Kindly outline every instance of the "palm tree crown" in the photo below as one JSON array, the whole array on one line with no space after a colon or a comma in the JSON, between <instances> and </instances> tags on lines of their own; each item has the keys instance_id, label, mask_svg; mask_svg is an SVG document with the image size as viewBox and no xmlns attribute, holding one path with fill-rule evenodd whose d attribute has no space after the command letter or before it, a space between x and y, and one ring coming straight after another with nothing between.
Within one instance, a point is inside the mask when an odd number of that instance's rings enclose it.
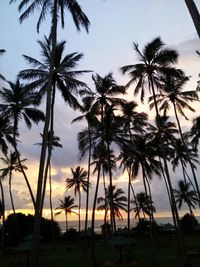
<instances>
[{"instance_id":1,"label":"palm tree crown","mask_svg":"<svg viewBox=\"0 0 200 267\"><path fill-rule=\"evenodd\" d=\"M57 3L57 5L56 10L57 8L57 17L62 19L61 20L61 24L63 28L64 26L64 12L68 10L71 14L76 27L79 32L82 26L88 33L89 26L90 24L89 20L76 0L69 0L65 1L59 0L55 2ZM37 24L37 30L39 33L39 29L41 24L45 19L47 14L51 14L53 10L54 3L52 3L56 1L48 0L44 1L34 0L22 0L18 7L19 12L22 12L19 19L21 24L31 13L32 13L36 10L41 9L39 17ZM17 0L9 0L11 4Z\"/></svg>"}]
</instances>

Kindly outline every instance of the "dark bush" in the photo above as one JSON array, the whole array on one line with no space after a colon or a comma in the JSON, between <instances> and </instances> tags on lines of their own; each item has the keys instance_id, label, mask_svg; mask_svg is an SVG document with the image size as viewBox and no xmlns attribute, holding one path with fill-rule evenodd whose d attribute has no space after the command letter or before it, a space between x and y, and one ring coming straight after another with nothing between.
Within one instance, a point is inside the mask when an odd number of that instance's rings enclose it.
<instances>
[{"instance_id":1,"label":"dark bush","mask_svg":"<svg viewBox=\"0 0 200 267\"><path fill-rule=\"evenodd\" d=\"M6 220L5 224L6 244L11 245L15 245L18 243L25 237L32 234L33 230L34 216L32 215L27 215L20 213L16 213L15 215L13 214L9 215ZM41 230L40 234L44 241L51 241L52 239L52 230L54 230L54 234L55 238L58 238L60 234L60 229L57 222L53 221L53 226L51 220L49 220L42 218L41 223Z\"/></svg>"},{"instance_id":2,"label":"dark bush","mask_svg":"<svg viewBox=\"0 0 200 267\"><path fill-rule=\"evenodd\" d=\"M187 214L184 215L181 220L181 228L183 233L186 234L190 234L194 233L195 226L198 225L198 222L195 217L187 213Z\"/></svg>"}]
</instances>

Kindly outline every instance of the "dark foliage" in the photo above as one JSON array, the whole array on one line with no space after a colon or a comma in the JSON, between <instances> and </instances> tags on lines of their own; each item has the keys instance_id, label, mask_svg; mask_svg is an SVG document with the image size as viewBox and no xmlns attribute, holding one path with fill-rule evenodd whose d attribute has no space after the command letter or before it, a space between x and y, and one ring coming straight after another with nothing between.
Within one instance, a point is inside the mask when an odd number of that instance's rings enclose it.
<instances>
[{"instance_id":1,"label":"dark foliage","mask_svg":"<svg viewBox=\"0 0 200 267\"><path fill-rule=\"evenodd\" d=\"M8 216L5 222L6 243L8 245L16 245L18 241L22 241L22 239L29 235L32 235L33 230L34 216L32 215L25 215L21 213L17 213L16 215L12 214ZM42 218L41 223L41 230L40 235L43 241L51 241L52 239L52 221ZM55 236L57 239L60 235L60 229L57 222L54 221L53 224Z\"/></svg>"},{"instance_id":2,"label":"dark foliage","mask_svg":"<svg viewBox=\"0 0 200 267\"><path fill-rule=\"evenodd\" d=\"M195 226L199 225L198 224L198 222L195 217L187 213L188 214L185 214L181 220L181 228L183 233L186 234L190 234L194 233Z\"/></svg>"}]
</instances>

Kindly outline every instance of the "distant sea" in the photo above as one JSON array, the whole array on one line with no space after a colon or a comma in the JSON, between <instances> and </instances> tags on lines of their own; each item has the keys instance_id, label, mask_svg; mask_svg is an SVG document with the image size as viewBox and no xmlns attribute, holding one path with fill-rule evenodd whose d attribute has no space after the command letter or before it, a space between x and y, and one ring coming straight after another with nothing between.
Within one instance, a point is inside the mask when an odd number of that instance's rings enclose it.
<instances>
[{"instance_id":1,"label":"distant sea","mask_svg":"<svg viewBox=\"0 0 200 267\"><path fill-rule=\"evenodd\" d=\"M166 224L168 223L173 224L173 218L171 217L158 217L154 220L159 224ZM101 225L103 225L104 221L102 220L96 220L95 223L95 232L97 233L101 233ZM127 219L123 219L125 220L116 220L117 228L125 228L123 227L127 226ZM78 230L78 221L69 221L68 224L69 228L73 228L77 230ZM58 223L61 229L61 232L64 233L65 231L65 221L58 221ZM131 219L131 227L135 227L138 221L139 220L133 219ZM81 229L84 230L85 221L83 219L81 222ZM200 216L196 216L196 218L200 224ZM89 220L88 223L88 227L92 226L91 225L91 220Z\"/></svg>"}]
</instances>

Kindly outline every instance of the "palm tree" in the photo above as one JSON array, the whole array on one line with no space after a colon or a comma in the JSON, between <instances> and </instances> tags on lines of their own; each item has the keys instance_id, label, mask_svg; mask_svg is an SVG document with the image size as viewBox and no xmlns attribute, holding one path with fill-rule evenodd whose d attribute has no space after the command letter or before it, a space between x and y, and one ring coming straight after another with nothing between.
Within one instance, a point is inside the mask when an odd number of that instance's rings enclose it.
<instances>
[{"instance_id":1,"label":"palm tree","mask_svg":"<svg viewBox=\"0 0 200 267\"><path fill-rule=\"evenodd\" d=\"M127 212L127 198L125 195L124 191L120 188L116 188L116 186L111 187L113 188L108 187L107 189L106 187L106 193L105 197L99 197L97 201L98 204L102 204L98 206L97 210L105 210L105 218L107 218L107 214L109 210L110 206L110 199L109 195L111 192L112 190L113 200L114 220L114 229L116 233L116 224L115 219L116 217L120 219L121 220L123 220L123 217L121 212L119 211L122 210Z\"/></svg>"},{"instance_id":2,"label":"palm tree","mask_svg":"<svg viewBox=\"0 0 200 267\"><path fill-rule=\"evenodd\" d=\"M43 112L33 107L37 104L36 93L31 90L33 89L29 87L20 83L18 78L15 83L9 82L10 88L2 88L0 91L0 95L2 99L2 103L0 105L0 111L1 115L5 118L9 118L13 125L13 144L16 155L18 159L19 166L20 166L30 194L34 206L35 208L35 199L26 174L24 170L23 166L21 166L20 158L20 154L17 147L17 142L16 137L18 133L18 127L20 120L24 120L26 124L29 129L31 128L33 122L37 124L41 121L44 121L44 116Z\"/></svg>"},{"instance_id":3,"label":"palm tree","mask_svg":"<svg viewBox=\"0 0 200 267\"><path fill-rule=\"evenodd\" d=\"M126 133L128 134L125 134L130 142L132 142L133 134L133 133L137 132L141 133L144 132L144 128L147 124L147 114L146 114L142 112L140 113L135 110L138 105L135 101L131 101L122 104L122 113L121 117L123 125L123 130L124 128L123 135ZM128 212L127 210L128 216L127 220L128 222L128 231L130 231L130 189L132 188L133 193L135 197L135 194L131 184L132 177L131 175L131 171L132 159L130 155L129 156L126 150L126 146L122 145L121 151L119 159L122 159L121 164L121 166L124 165L124 171L126 168L128 175L129 179L128 184Z\"/></svg>"},{"instance_id":4,"label":"palm tree","mask_svg":"<svg viewBox=\"0 0 200 267\"><path fill-rule=\"evenodd\" d=\"M62 213L63 212L65 213L66 223L66 233L68 230L68 214L75 213L73 214L78 214L72 210L78 206L74 204L75 199L70 196L66 196L65 195L64 200L60 200L60 205L55 209L57 210L61 210L54 215L58 215Z\"/></svg>"},{"instance_id":5,"label":"palm tree","mask_svg":"<svg viewBox=\"0 0 200 267\"><path fill-rule=\"evenodd\" d=\"M108 131L113 128L110 128L111 124L110 118L113 122L113 108L120 105L126 101L122 99L115 96L126 93L124 86L119 86L116 82L111 73L107 74L104 78L97 74L92 76L95 86L95 92L87 92L86 100L87 99L91 100L92 106L91 111L100 116L100 125L101 123L100 129L102 138L101 143L105 142L107 147L108 161L110 165L110 156L109 158L110 150L110 145L113 140L111 142L111 132ZM110 195L111 215L111 225L113 230L112 218L113 216L112 199L112 195ZM111 167L109 167L109 180L110 186L112 189L112 176ZM112 127L114 126L112 123Z\"/></svg>"},{"instance_id":6,"label":"palm tree","mask_svg":"<svg viewBox=\"0 0 200 267\"><path fill-rule=\"evenodd\" d=\"M134 43L134 48L139 58L140 62L134 65L128 65L121 68L123 74L128 72L131 77L130 81L127 83L127 87L136 82L136 86L134 92L135 95L137 95L141 89L141 101L145 100L144 99L146 84L150 92L153 96L155 104L156 116L159 117L159 112L155 97L156 93L156 88L160 88L160 78L162 75L167 73L170 74L176 73L178 75L181 71L175 69L172 64L177 62L178 55L176 51L168 48L164 48L164 44L159 37L158 37L146 45L142 51L139 50L138 44ZM164 165L164 169L168 185L172 203L172 211L176 220L176 226L178 226L178 233L181 240L181 232L180 228L178 212L176 206L175 200L173 194L173 190L171 182L166 158L164 148L163 141L161 138L162 145L160 146Z\"/></svg>"},{"instance_id":7,"label":"palm tree","mask_svg":"<svg viewBox=\"0 0 200 267\"><path fill-rule=\"evenodd\" d=\"M136 200L132 202L137 206L134 209L136 219L138 217L140 221L141 218L140 213L142 212L144 218L146 221L146 217L145 214L149 216L150 216L151 213L156 211L155 207L152 205L153 203L150 197L143 192L141 192L136 194Z\"/></svg>"},{"instance_id":8,"label":"palm tree","mask_svg":"<svg viewBox=\"0 0 200 267\"><path fill-rule=\"evenodd\" d=\"M194 1L192 0L185 0L185 2L192 18L194 24L199 37L200 39L200 15Z\"/></svg>"},{"instance_id":9,"label":"palm tree","mask_svg":"<svg viewBox=\"0 0 200 267\"><path fill-rule=\"evenodd\" d=\"M0 56L4 54L6 51L4 49L0 49ZM1 74L0 75L0 79L5 80L4 76Z\"/></svg>"},{"instance_id":10,"label":"palm tree","mask_svg":"<svg viewBox=\"0 0 200 267\"><path fill-rule=\"evenodd\" d=\"M69 11L72 16L74 22L77 30L80 30L82 26L87 32L90 23L87 17L80 6L76 0L70 1L72 0L60 1L56 0L52 2L52 0L48 0L44 2L36 0L23 0L19 5L19 11L21 12L24 8L29 7L20 15L20 22L22 22L32 13L36 10L40 10L39 19L37 25L37 30L39 31L40 24L45 18L47 14L51 14L51 29L50 34L52 46L49 73L49 77L47 86L46 90L47 94L46 101L46 118L43 131L43 141L41 150L39 170L37 191L35 219L33 235L33 243L31 255L30 260L31 267L35 267L38 265L39 243L39 238L41 215L41 207L43 184L46 177L44 177L47 145L48 135L50 128L51 109L52 99L51 100L52 79L54 68L54 63L56 58L55 49L57 41L57 31L58 19L61 18L61 24L64 28L64 15L65 11ZM10 3L15 2L15 0L10 0Z\"/></svg>"},{"instance_id":11,"label":"palm tree","mask_svg":"<svg viewBox=\"0 0 200 267\"><path fill-rule=\"evenodd\" d=\"M26 166L21 164L21 166L20 165L18 161L18 157L16 153L17 152L11 152L11 150L9 156L5 155L5 156L3 159L2 157L0 158L4 165L6 165L6 167L5 167L0 170L2 173L1 172L1 177L6 177L8 174L9 178L9 191L13 212L15 215L15 210L13 198L12 193L12 183L11 185L12 179L13 171L16 172L21 172L21 167L24 169L28 169L27 168ZM27 160L25 159L20 160L21 163Z\"/></svg>"},{"instance_id":12,"label":"palm tree","mask_svg":"<svg viewBox=\"0 0 200 267\"><path fill-rule=\"evenodd\" d=\"M79 233L80 231L80 222L81 204L81 191L87 192L88 185L87 178L87 171L84 170L81 166L77 166L75 169L71 168L72 177L66 179L66 189L68 190L73 187L74 187L74 191L75 197L78 192L79 200Z\"/></svg>"},{"instance_id":13,"label":"palm tree","mask_svg":"<svg viewBox=\"0 0 200 267\"><path fill-rule=\"evenodd\" d=\"M150 103L152 101L150 108L151 108L156 104L160 104L160 110L164 110L164 116L169 109L171 103L172 104L179 131L180 136L183 143L185 147L188 159L192 172L196 188L197 194L200 201L200 192L198 183L193 164L191 160L189 152L186 143L186 141L183 135L178 114L179 112L186 119L188 119L185 114L183 110L185 108L189 109L189 110L194 112L195 111L187 102L192 101L190 102L197 101L198 101L198 95L196 91L183 91L183 87L185 84L189 79L189 77L185 76L183 72L181 74L177 76L171 75L167 75L161 78L161 86L162 92L159 94L155 95L155 98L150 97L149 99Z\"/></svg>"},{"instance_id":14,"label":"palm tree","mask_svg":"<svg viewBox=\"0 0 200 267\"><path fill-rule=\"evenodd\" d=\"M180 209L182 206L183 202L185 202L187 204L191 215L193 215L192 207L194 209L195 209L195 205L197 205L198 201L198 199L195 191L190 189L191 184L182 180L179 180L178 183L178 189L174 189L175 199L176 197L176 203L178 203L178 208Z\"/></svg>"},{"instance_id":15,"label":"palm tree","mask_svg":"<svg viewBox=\"0 0 200 267\"><path fill-rule=\"evenodd\" d=\"M91 110L91 103L89 99L83 99L83 104L82 109L83 111L83 115L79 116L72 120L72 123L80 121L82 121L84 118L87 122L88 141L89 142L88 153L88 170L87 168L88 175L87 180L88 184L86 200L86 208L85 227L85 233L86 233L88 225L88 218L89 200L89 191L90 173L91 158L92 150L92 131L94 127L98 124L98 120L95 115ZM81 149L81 145L80 143L82 139L80 139L80 135L81 136L79 133L78 140L79 144L79 148L82 152L81 158L85 153L85 149L82 147Z\"/></svg>"}]
</instances>

